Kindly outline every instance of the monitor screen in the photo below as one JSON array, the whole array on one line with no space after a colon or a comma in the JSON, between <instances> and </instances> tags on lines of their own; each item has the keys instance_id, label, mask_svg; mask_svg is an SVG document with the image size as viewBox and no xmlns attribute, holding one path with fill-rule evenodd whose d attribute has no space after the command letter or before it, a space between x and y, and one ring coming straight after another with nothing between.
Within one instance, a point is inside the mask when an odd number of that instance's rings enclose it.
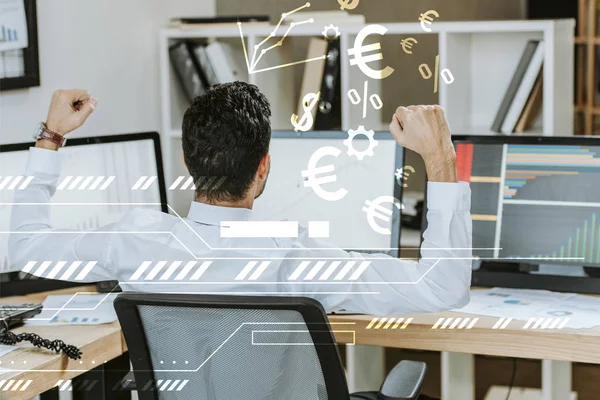
<instances>
[{"instance_id":1,"label":"monitor screen","mask_svg":"<svg viewBox=\"0 0 600 400\"><path fill-rule=\"evenodd\" d=\"M376 204L372 211L369 205L375 203L384 196L399 198L400 187L395 180L395 171L402 166L402 150L389 133L374 133L377 144L373 149L373 156L364 156L360 161L356 156L347 154L348 149L344 143L349 133L340 131L320 131L300 133L280 131L273 133L270 147L271 169L264 193L255 201L254 210L257 217L263 220L283 220L296 221L306 227L313 221L326 221L329 226L329 234L321 240L345 249L372 252L382 252L397 255L399 232L399 211L392 202L381 201L380 206L385 209L381 218ZM358 134L351 145L360 153L369 147L368 137ZM339 155L326 154L320 155L316 152L323 147L332 147L339 150ZM314 182L324 178L315 191L310 184L312 178L311 173L315 174ZM314 162L313 172L309 166L312 158ZM369 213L374 217L369 223ZM344 193L343 197L336 199Z\"/></svg>"},{"instance_id":2,"label":"monitor screen","mask_svg":"<svg viewBox=\"0 0 600 400\"><path fill-rule=\"evenodd\" d=\"M70 140L59 153L62 159L62 173L58 181L57 190L50 203L50 211L52 223L55 228L70 230L91 230L115 222L134 207L146 207L157 210L164 210L166 203L163 173L157 133L142 133ZM2 166L0 181L0 232L9 232L9 223L14 193L26 182L27 177L23 176L28 158L28 150L32 143L0 146L0 162ZM0 272L11 271L8 255L8 233L1 233L0 238Z\"/></svg>"},{"instance_id":3,"label":"monitor screen","mask_svg":"<svg viewBox=\"0 0 600 400\"><path fill-rule=\"evenodd\" d=\"M472 193L473 244L474 256L487 259L517 260L525 263L600 266L600 140L569 138L493 138L469 138L456 140L457 167L459 180L470 182Z\"/></svg>"}]
</instances>

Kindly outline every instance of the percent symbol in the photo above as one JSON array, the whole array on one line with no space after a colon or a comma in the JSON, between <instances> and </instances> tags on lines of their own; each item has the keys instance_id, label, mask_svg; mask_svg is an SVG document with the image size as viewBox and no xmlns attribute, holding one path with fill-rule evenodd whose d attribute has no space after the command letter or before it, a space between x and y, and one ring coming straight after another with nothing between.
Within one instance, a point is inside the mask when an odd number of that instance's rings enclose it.
<instances>
[{"instance_id":1,"label":"percent symbol","mask_svg":"<svg viewBox=\"0 0 600 400\"><path fill-rule=\"evenodd\" d=\"M442 77L442 78L446 84L450 84L454 82L454 77L452 73L449 69L443 69L440 74L439 67L439 60L440 56L437 54L435 61L435 72L436 73L432 74L430 67L425 63L420 65L418 69L424 79L428 80L433 76L434 78L434 93L438 93L438 84L439 82L438 75Z\"/></svg>"},{"instance_id":2,"label":"percent symbol","mask_svg":"<svg viewBox=\"0 0 600 400\"><path fill-rule=\"evenodd\" d=\"M363 100L363 119L366 118L367 108L367 97L375 110L380 110L383 106L382 100L378 94L374 94L368 97L368 81L365 81L364 86L364 94L362 99L356 89L351 89L347 94L350 100L353 105L358 105Z\"/></svg>"}]
</instances>

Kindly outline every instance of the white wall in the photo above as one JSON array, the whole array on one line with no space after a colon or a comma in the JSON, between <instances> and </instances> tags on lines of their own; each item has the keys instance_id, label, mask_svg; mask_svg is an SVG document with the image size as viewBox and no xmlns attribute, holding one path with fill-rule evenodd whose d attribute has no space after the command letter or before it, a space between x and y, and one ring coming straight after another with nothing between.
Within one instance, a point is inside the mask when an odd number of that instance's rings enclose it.
<instances>
[{"instance_id":1,"label":"white wall","mask_svg":"<svg viewBox=\"0 0 600 400\"><path fill-rule=\"evenodd\" d=\"M41 87L0 93L0 143L25 142L31 140L33 129L38 122L45 119L51 93L58 88L86 88L100 101L94 114L83 128L74 133L71 137L160 130L160 101L158 59L158 30L168 22L169 17L183 15L212 16L215 12L215 0L37 0Z\"/></svg>"}]
</instances>

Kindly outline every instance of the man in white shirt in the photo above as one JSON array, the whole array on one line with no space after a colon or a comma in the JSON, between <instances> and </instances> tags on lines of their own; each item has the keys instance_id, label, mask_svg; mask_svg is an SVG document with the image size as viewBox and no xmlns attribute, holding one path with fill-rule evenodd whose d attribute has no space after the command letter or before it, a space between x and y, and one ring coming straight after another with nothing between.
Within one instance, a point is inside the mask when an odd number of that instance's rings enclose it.
<instances>
[{"instance_id":1,"label":"man in white shirt","mask_svg":"<svg viewBox=\"0 0 600 400\"><path fill-rule=\"evenodd\" d=\"M63 136L82 125L98 102L83 90L62 90L54 93L44 131L30 152L25 175L35 177L25 190L16 191L11 221L10 258L14 268L45 277L56 268L55 278L82 281L119 280L123 290L263 295L298 295L312 297L321 302L328 312L342 311L382 315L438 311L461 307L468 303L471 274L471 246L470 189L466 183L458 183L451 134L442 109L438 106L399 107L393 117L389 130L399 144L420 154L424 160L429 180L427 210L428 228L424 234L421 259L417 262L378 255L348 252L312 238L302 229L298 238L226 238L219 236L222 221L251 220L254 201L264 190L270 167L269 144L271 135L269 102L254 85L239 82L215 86L206 95L196 98L183 117L183 159L197 186L196 197L186 218L143 209L132 210L116 223L94 231L63 231L52 229L49 216L49 202L56 189L61 170L60 144ZM204 188L200 181L207 176L226 176L222 184ZM71 271L62 273L68 264Z\"/></svg>"}]
</instances>

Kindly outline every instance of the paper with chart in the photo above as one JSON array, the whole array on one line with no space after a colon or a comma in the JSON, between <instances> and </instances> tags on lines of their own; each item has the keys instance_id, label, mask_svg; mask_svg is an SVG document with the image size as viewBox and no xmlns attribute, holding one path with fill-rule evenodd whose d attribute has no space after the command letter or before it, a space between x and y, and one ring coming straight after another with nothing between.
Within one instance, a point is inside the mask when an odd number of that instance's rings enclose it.
<instances>
[{"instance_id":1,"label":"paper with chart","mask_svg":"<svg viewBox=\"0 0 600 400\"><path fill-rule=\"evenodd\" d=\"M100 324L111 323L117 320L117 316L113 304L116 294L78 294L74 295L52 295L47 297L43 304L43 309L41 313L26 322L25 326L35 326L50 325L54 326L65 325L96 325Z\"/></svg>"},{"instance_id":2,"label":"paper with chart","mask_svg":"<svg viewBox=\"0 0 600 400\"><path fill-rule=\"evenodd\" d=\"M567 293L561 293L539 290L494 288L487 290L471 290L471 302L465 307L456 311L466 313L490 316L501 318L512 318L518 320L527 320L531 318L569 318L565 327L577 329L589 328L600 326L600 298Z\"/></svg>"},{"instance_id":3,"label":"paper with chart","mask_svg":"<svg viewBox=\"0 0 600 400\"><path fill-rule=\"evenodd\" d=\"M25 11L24 0L0 0L0 51L15 50L29 47L28 40L28 36L26 15Z\"/></svg>"}]
</instances>

